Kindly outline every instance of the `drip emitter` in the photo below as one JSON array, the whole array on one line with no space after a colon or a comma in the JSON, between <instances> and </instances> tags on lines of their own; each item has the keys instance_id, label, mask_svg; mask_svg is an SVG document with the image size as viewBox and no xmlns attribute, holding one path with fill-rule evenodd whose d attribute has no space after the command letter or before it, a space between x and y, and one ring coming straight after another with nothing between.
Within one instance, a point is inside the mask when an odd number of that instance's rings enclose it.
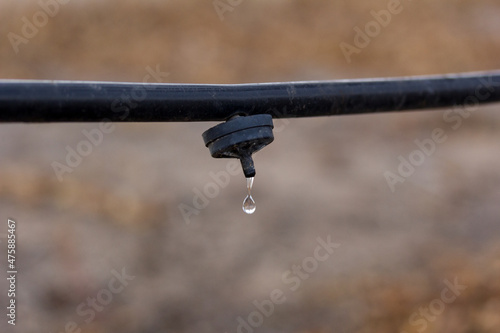
<instances>
[{"instance_id":1,"label":"drip emitter","mask_svg":"<svg viewBox=\"0 0 500 333\"><path fill-rule=\"evenodd\" d=\"M205 144L209 149L213 158L236 158L240 159L244 174L247 179L247 183L248 195L243 204L243 209L246 213L251 214L255 211L255 203L250 192L256 172L255 169L252 154L258 151L270 143L274 140L272 116L267 114L247 116L234 116L227 121L207 130L202 134Z\"/></svg>"}]
</instances>

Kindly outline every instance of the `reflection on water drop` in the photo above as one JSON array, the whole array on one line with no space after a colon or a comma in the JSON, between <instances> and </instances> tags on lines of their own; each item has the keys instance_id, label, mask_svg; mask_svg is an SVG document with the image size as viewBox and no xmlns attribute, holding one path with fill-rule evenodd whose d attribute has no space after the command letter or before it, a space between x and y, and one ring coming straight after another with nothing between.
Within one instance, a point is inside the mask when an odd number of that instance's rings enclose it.
<instances>
[{"instance_id":1,"label":"reflection on water drop","mask_svg":"<svg viewBox=\"0 0 500 333\"><path fill-rule=\"evenodd\" d=\"M256 204L252 196L251 197L251 192L253 185L254 177L251 177L247 178L247 188L248 194L244 200L243 203L242 208L244 212L248 214L252 214L255 212L256 208Z\"/></svg>"},{"instance_id":2,"label":"reflection on water drop","mask_svg":"<svg viewBox=\"0 0 500 333\"><path fill-rule=\"evenodd\" d=\"M252 214L254 213L256 209L256 205L254 199L253 200L252 196L247 196L244 201L242 207L244 212L248 214Z\"/></svg>"}]
</instances>

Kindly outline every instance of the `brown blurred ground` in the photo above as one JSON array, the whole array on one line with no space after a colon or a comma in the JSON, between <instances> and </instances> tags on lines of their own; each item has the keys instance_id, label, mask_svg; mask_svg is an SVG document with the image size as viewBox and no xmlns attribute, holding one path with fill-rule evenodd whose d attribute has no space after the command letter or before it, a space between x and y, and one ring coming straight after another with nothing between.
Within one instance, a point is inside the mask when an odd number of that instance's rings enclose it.
<instances>
[{"instance_id":1,"label":"brown blurred ground","mask_svg":"<svg viewBox=\"0 0 500 333\"><path fill-rule=\"evenodd\" d=\"M317 237L329 235L342 246L300 285L256 332L416 332L418 327L408 322L413 313L440 296L445 280L457 279L468 288L426 327L425 332L500 332L499 187L500 183L498 150L500 111L496 105L480 108L454 132L443 121L443 111L351 117L294 120L284 124L273 144L255 156L259 174L255 181L256 215L245 217L240 208L245 192L243 177L235 177L188 226L177 208L182 203L191 204L195 190L212 181L208 173L223 170L227 162L211 159L200 134L212 124L119 124L78 168L58 183L50 163L64 160L67 145L73 147L84 138L81 130L95 128L96 124L0 125L0 219L15 218L19 224L19 319L15 329L0 321L1 332L62 332L67 321L75 321L83 332L236 332L238 316L245 317L255 309L251 302L266 299L274 288L289 290L280 277L294 264L299 264L314 251ZM148 66L169 73L168 82L205 83L233 83L429 74L500 69L499 4L495 1L403 1L404 10L348 65L338 44L354 40L353 28L371 21L370 11L386 8L388 1L244 1L220 21L210 1L110 1L71 1L15 54L6 37L8 32L21 32L23 16L30 17L40 9L35 2L0 2L0 78L133 81L143 81ZM393 195L382 174L397 169L399 155L407 156L416 147L413 140L428 138L435 127L444 127L449 138ZM74 309L107 285L112 271L124 268L137 278L87 325Z\"/></svg>"}]
</instances>

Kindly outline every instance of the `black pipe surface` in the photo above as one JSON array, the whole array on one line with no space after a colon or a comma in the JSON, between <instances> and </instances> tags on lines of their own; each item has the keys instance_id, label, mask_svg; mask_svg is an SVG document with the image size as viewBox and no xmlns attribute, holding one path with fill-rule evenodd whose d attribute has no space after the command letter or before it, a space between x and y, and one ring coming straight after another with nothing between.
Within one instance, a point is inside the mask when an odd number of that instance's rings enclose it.
<instances>
[{"instance_id":1,"label":"black pipe surface","mask_svg":"<svg viewBox=\"0 0 500 333\"><path fill-rule=\"evenodd\" d=\"M0 80L0 122L87 122L110 121L119 122L222 121L237 113L249 115L270 114L275 118L290 118L386 112L447 107L458 105L473 105L500 101L500 71L436 76L383 79L299 82L222 85L160 84L97 82L48 81Z\"/></svg>"}]
</instances>

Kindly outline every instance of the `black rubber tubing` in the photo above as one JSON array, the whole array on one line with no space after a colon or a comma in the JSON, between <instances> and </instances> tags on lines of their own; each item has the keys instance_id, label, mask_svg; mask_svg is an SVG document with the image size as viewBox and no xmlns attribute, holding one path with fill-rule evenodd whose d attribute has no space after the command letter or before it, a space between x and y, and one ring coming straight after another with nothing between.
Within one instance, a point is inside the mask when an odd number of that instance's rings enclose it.
<instances>
[{"instance_id":1,"label":"black rubber tubing","mask_svg":"<svg viewBox=\"0 0 500 333\"><path fill-rule=\"evenodd\" d=\"M500 101L500 71L435 76L350 80L223 85L119 83L111 82L41 81L15 80L0 80L0 122L98 122L102 121L125 122L177 122L200 121L223 121L236 114L247 115L270 114L275 118L313 117L429 109L465 105L474 105Z\"/></svg>"}]
</instances>

